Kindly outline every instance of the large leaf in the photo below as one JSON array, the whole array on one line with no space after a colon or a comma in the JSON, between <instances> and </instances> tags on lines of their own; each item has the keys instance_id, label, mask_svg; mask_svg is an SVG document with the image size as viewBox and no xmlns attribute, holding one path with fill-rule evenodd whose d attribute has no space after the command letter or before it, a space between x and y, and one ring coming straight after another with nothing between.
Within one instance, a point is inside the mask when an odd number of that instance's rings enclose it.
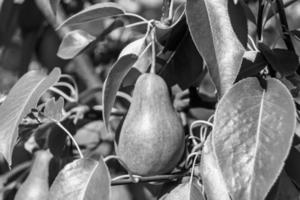
<instances>
[{"instance_id":1,"label":"large leaf","mask_svg":"<svg viewBox=\"0 0 300 200\"><path fill-rule=\"evenodd\" d=\"M58 28L59 29L63 27L63 26L80 24L83 23L89 22L102 19L103 18L121 15L125 13L125 12L119 5L115 3L105 2L106 3L101 3L95 4L72 16L63 22Z\"/></svg>"},{"instance_id":2,"label":"large leaf","mask_svg":"<svg viewBox=\"0 0 300 200\"><path fill-rule=\"evenodd\" d=\"M103 114L103 118L107 129L108 131L109 118L112 107L113 107L117 92L118 91L121 84L126 75L135 64L138 60L140 55L143 55L143 51L146 47L146 36L133 42L128 45L124 48L120 54L119 58L112 67L112 68L107 77L104 83L102 100L104 107Z\"/></svg>"},{"instance_id":3,"label":"large leaf","mask_svg":"<svg viewBox=\"0 0 300 200\"><path fill-rule=\"evenodd\" d=\"M224 95L217 107L215 117L213 132L213 144L219 166L221 170L228 189L233 200L263 200L280 173L290 149L296 123L296 112L294 103L291 95L288 90L279 80L272 78L266 80L267 84L267 90L262 89L257 78L248 78L239 82Z\"/></svg>"},{"instance_id":4,"label":"large leaf","mask_svg":"<svg viewBox=\"0 0 300 200\"><path fill-rule=\"evenodd\" d=\"M244 15L243 10L239 4L235 5L231 0L187 0L186 9L187 22L194 42L199 52L208 65L209 72L212 78L220 96L222 96L227 90L231 88L239 71L245 49L244 48L247 43L247 21Z\"/></svg>"},{"instance_id":5,"label":"large leaf","mask_svg":"<svg viewBox=\"0 0 300 200\"><path fill-rule=\"evenodd\" d=\"M95 199L104 200L109 200L110 194L110 177L108 169L103 160L101 158L98 162L94 160L90 159L79 159L65 166L63 170L58 174L53 183L50 189L49 200L91 200Z\"/></svg>"},{"instance_id":6,"label":"large leaf","mask_svg":"<svg viewBox=\"0 0 300 200\"><path fill-rule=\"evenodd\" d=\"M44 92L57 82L59 79L61 74L60 69L56 68L47 76L43 75L37 71L31 71L25 74L14 86L9 93L7 97L3 103L0 107L0 151L11 166L11 157L13 149L17 139L18 133L18 127L21 120L30 112L32 108L36 107L38 101Z\"/></svg>"},{"instance_id":7,"label":"large leaf","mask_svg":"<svg viewBox=\"0 0 300 200\"><path fill-rule=\"evenodd\" d=\"M229 192L226 186L225 181L217 162L216 157L213 150L212 141L212 137L213 136L209 135L204 145L204 147L202 153L200 167L200 172L202 179L204 190L208 200L230 200Z\"/></svg>"}]
</instances>

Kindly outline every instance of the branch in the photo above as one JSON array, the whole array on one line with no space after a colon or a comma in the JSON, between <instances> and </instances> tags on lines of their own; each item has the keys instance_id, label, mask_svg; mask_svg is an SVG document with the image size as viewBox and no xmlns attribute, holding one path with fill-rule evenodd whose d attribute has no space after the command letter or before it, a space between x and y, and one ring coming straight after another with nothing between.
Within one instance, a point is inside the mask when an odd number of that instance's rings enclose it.
<instances>
[{"instance_id":1,"label":"branch","mask_svg":"<svg viewBox=\"0 0 300 200\"><path fill-rule=\"evenodd\" d=\"M135 177L135 181L129 178L128 179L124 179L113 181L111 183L112 186L120 185L131 184L141 183L150 182L168 182L175 181L181 178L185 177L190 176L190 175L186 173L184 174L176 174L164 175L160 175L144 177Z\"/></svg>"},{"instance_id":2,"label":"branch","mask_svg":"<svg viewBox=\"0 0 300 200\"><path fill-rule=\"evenodd\" d=\"M286 15L284 8L284 5L282 0L276 0L277 6L278 11L281 23L281 26L283 34L283 39L287 47L290 51L295 52L295 51L290 34L289 33L289 29L287 20Z\"/></svg>"},{"instance_id":3,"label":"branch","mask_svg":"<svg viewBox=\"0 0 300 200\"><path fill-rule=\"evenodd\" d=\"M258 38L260 41L262 37L263 23L263 19L264 5L262 0L259 0L259 7L257 21L257 32Z\"/></svg>"},{"instance_id":4,"label":"branch","mask_svg":"<svg viewBox=\"0 0 300 200\"><path fill-rule=\"evenodd\" d=\"M174 1L172 0L163 0L162 10L161 23L162 23L167 26L171 25L173 17L173 7Z\"/></svg>"}]
</instances>

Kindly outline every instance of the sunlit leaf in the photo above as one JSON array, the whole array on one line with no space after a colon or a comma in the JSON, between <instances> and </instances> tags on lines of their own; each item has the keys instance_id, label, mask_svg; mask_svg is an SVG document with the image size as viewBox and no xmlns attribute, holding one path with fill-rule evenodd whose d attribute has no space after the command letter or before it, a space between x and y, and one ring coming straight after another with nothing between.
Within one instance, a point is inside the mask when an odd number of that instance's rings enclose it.
<instances>
[{"instance_id":1,"label":"sunlit leaf","mask_svg":"<svg viewBox=\"0 0 300 200\"><path fill-rule=\"evenodd\" d=\"M232 199L247 200L255 199L260 200L264 199L280 173L290 149L296 123L296 112L294 103L291 95L288 90L279 80L271 78L267 79L267 90L262 89L260 84L257 78L248 78L239 82L224 95L217 107L214 120L213 137L212 141L218 163Z\"/></svg>"},{"instance_id":2,"label":"sunlit leaf","mask_svg":"<svg viewBox=\"0 0 300 200\"><path fill-rule=\"evenodd\" d=\"M90 200L94 199L109 200L110 194L110 177L108 169L106 165L102 159L97 161L90 159L80 159L74 161L63 168L59 173L55 179L50 189L49 200Z\"/></svg>"},{"instance_id":3,"label":"sunlit leaf","mask_svg":"<svg viewBox=\"0 0 300 200\"><path fill-rule=\"evenodd\" d=\"M247 21L242 8L239 4L235 5L232 0L187 0L186 9L187 22L194 42L199 52L207 64L209 71L220 97L229 89L231 88L238 74L247 42Z\"/></svg>"},{"instance_id":4,"label":"sunlit leaf","mask_svg":"<svg viewBox=\"0 0 300 200\"><path fill-rule=\"evenodd\" d=\"M3 103L0 107L0 151L4 156L10 166L12 151L17 139L18 133L18 128L19 124L24 117L30 112L32 108L35 108L40 98L44 92L56 83L59 79L61 74L60 69L56 68L47 76L43 75L37 71L31 71L25 74L14 86L9 93L7 97Z\"/></svg>"},{"instance_id":5,"label":"sunlit leaf","mask_svg":"<svg viewBox=\"0 0 300 200\"><path fill-rule=\"evenodd\" d=\"M138 60L140 55L143 54L143 51L146 47L146 37L137 40L131 43L123 49L121 53L120 54L119 58L112 67L112 68L107 77L104 83L103 92L103 96L102 96L104 108L103 113L103 117L105 124L105 125L108 130L108 125L110 113L112 108L113 107L117 92L118 91L121 84L126 75L129 71L135 64Z\"/></svg>"},{"instance_id":6,"label":"sunlit leaf","mask_svg":"<svg viewBox=\"0 0 300 200\"><path fill-rule=\"evenodd\" d=\"M97 38L93 36L82 30L74 30L72 31L71 31L64 36L63 40L60 45L58 51L57 55L62 58L65 59L70 59L74 57L78 54L85 48L93 41Z\"/></svg>"},{"instance_id":7,"label":"sunlit leaf","mask_svg":"<svg viewBox=\"0 0 300 200\"><path fill-rule=\"evenodd\" d=\"M96 20L99 20L103 18L121 15L125 13L125 12L119 5L115 3L106 2L104 3L98 3L91 6L74 15L73 15L62 23L57 29L59 29L63 27L63 26L67 26L79 24L89 22Z\"/></svg>"},{"instance_id":8,"label":"sunlit leaf","mask_svg":"<svg viewBox=\"0 0 300 200\"><path fill-rule=\"evenodd\" d=\"M213 149L212 143L212 139L211 135L209 135L204 145L201 158L200 169L204 190L208 200L231 200L229 194L229 192L226 186L225 180L219 167Z\"/></svg>"}]
</instances>

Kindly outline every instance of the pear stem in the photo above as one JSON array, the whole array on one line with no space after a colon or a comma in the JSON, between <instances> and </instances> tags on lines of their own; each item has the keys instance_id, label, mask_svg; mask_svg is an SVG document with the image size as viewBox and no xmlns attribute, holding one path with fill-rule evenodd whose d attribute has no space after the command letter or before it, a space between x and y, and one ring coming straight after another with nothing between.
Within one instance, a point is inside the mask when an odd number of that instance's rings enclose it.
<instances>
[{"instance_id":1,"label":"pear stem","mask_svg":"<svg viewBox=\"0 0 300 200\"><path fill-rule=\"evenodd\" d=\"M81 159L84 158L83 154L78 144L75 139L72 135L59 121L52 119L51 120L57 124L70 138L74 144L79 154Z\"/></svg>"},{"instance_id":2,"label":"pear stem","mask_svg":"<svg viewBox=\"0 0 300 200\"><path fill-rule=\"evenodd\" d=\"M152 57L151 70L150 72L154 74L155 74L155 69L156 59L156 55L155 50L156 52L155 45L155 36L156 28L153 24L152 32L151 30L151 35L152 51Z\"/></svg>"}]
</instances>

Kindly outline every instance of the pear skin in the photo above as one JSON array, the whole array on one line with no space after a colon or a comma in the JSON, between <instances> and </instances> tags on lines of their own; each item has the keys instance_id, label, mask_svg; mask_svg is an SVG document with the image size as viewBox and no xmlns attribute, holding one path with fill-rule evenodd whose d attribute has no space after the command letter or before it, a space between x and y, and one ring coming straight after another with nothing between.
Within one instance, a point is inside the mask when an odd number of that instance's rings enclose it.
<instances>
[{"instance_id":1,"label":"pear skin","mask_svg":"<svg viewBox=\"0 0 300 200\"><path fill-rule=\"evenodd\" d=\"M132 101L126 117L123 124L120 134L117 153L120 158L125 162L131 172L140 175L154 175L163 174L172 171L176 166L180 160L184 151L184 130L180 119L174 109L170 98L168 88L164 80L158 75L151 73L152 74L147 73L140 76L137 81L133 92Z\"/></svg>"},{"instance_id":2,"label":"pear skin","mask_svg":"<svg viewBox=\"0 0 300 200\"><path fill-rule=\"evenodd\" d=\"M49 187L48 181L49 171L49 163L52 157L53 157L49 150L40 150L35 153L35 158L30 172L26 180L25 181L18 190L14 199L15 200L46 200L48 199Z\"/></svg>"}]
</instances>

